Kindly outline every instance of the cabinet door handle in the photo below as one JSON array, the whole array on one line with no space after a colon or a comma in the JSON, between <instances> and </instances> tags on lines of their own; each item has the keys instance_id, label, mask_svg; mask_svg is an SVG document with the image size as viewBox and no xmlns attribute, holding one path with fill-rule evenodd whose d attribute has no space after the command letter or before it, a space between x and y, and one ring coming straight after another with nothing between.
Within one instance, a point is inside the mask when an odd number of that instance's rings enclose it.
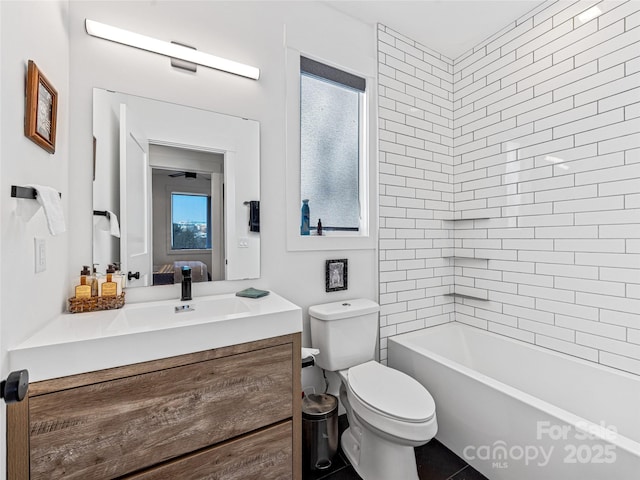
<instances>
[{"instance_id":1,"label":"cabinet door handle","mask_svg":"<svg viewBox=\"0 0 640 480\"><path fill-rule=\"evenodd\" d=\"M129 281L133 278L138 279L140 279L140 271L133 273L129 271L127 277Z\"/></svg>"},{"instance_id":2,"label":"cabinet door handle","mask_svg":"<svg viewBox=\"0 0 640 480\"><path fill-rule=\"evenodd\" d=\"M0 381L0 398L4 399L5 403L9 404L21 401L25 398L28 390L29 378L28 370L22 370L16 371L10 373L6 380Z\"/></svg>"}]
</instances>

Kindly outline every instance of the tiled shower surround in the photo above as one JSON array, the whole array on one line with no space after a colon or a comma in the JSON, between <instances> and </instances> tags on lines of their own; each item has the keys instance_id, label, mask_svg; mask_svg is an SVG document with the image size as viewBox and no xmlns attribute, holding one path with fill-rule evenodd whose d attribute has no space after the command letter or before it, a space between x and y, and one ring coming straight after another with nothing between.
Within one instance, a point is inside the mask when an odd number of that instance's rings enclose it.
<instances>
[{"instance_id":1,"label":"tiled shower surround","mask_svg":"<svg viewBox=\"0 0 640 480\"><path fill-rule=\"evenodd\" d=\"M380 249L381 359L386 360L386 338L397 334L455 320L640 375L640 2L548 1L457 59L450 60L385 27L379 25L380 143ZM579 16L595 5L603 13L590 21Z\"/></svg>"},{"instance_id":2,"label":"tiled shower surround","mask_svg":"<svg viewBox=\"0 0 640 480\"><path fill-rule=\"evenodd\" d=\"M386 360L386 339L390 336L453 320L453 299L444 295L452 289L454 271L451 260L444 257L453 247L452 222L442 220L451 217L454 206L453 157L454 139L453 62L380 25L378 32L379 46L379 160L380 246L381 360Z\"/></svg>"}]
</instances>

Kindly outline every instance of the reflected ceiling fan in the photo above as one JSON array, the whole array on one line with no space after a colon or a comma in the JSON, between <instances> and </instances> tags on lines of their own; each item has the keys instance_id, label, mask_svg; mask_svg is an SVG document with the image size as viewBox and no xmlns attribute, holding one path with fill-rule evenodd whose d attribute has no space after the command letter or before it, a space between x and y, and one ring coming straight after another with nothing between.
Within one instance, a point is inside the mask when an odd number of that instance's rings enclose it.
<instances>
[{"instance_id":1,"label":"reflected ceiling fan","mask_svg":"<svg viewBox=\"0 0 640 480\"><path fill-rule=\"evenodd\" d=\"M187 179L195 179L197 178L204 179L210 182L211 180L210 175L206 173L203 173L199 174L195 172L185 171L175 171L177 172L170 173L168 176L173 178L184 177Z\"/></svg>"},{"instance_id":2,"label":"reflected ceiling fan","mask_svg":"<svg viewBox=\"0 0 640 480\"><path fill-rule=\"evenodd\" d=\"M169 177L174 177L172 178L183 176L186 178L193 178L193 179L197 178L197 173L195 172L181 171L183 172L176 172L169 175Z\"/></svg>"}]
</instances>

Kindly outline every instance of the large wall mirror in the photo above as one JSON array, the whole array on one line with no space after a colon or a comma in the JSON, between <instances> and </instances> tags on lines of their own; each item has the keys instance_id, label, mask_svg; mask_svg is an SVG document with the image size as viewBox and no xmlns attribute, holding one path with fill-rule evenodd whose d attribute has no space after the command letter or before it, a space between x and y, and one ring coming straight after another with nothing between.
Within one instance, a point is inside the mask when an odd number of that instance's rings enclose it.
<instances>
[{"instance_id":1,"label":"large wall mirror","mask_svg":"<svg viewBox=\"0 0 640 480\"><path fill-rule=\"evenodd\" d=\"M127 287L179 284L183 265L191 267L193 282L259 278L260 272L259 200L260 192L259 122L165 102L96 88L93 92L94 175L93 190L93 261L98 271L103 273L109 264L119 264L124 274L129 276Z\"/></svg>"}]
</instances>

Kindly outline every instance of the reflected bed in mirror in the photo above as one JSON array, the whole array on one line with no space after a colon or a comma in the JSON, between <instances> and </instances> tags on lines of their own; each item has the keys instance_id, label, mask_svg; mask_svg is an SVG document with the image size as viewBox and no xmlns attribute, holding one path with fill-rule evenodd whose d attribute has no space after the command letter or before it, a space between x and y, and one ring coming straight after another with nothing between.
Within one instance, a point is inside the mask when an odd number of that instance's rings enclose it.
<instances>
[{"instance_id":1,"label":"reflected bed in mirror","mask_svg":"<svg viewBox=\"0 0 640 480\"><path fill-rule=\"evenodd\" d=\"M94 172L93 211L109 211L109 216L94 215L93 261L98 271L104 273L108 264L119 263L123 272L132 274L127 287L174 284L182 281L181 266L191 266L193 282L258 278L260 274L260 234L249 227L249 201L259 201L259 122L199 109L95 88L93 95Z\"/></svg>"}]
</instances>

